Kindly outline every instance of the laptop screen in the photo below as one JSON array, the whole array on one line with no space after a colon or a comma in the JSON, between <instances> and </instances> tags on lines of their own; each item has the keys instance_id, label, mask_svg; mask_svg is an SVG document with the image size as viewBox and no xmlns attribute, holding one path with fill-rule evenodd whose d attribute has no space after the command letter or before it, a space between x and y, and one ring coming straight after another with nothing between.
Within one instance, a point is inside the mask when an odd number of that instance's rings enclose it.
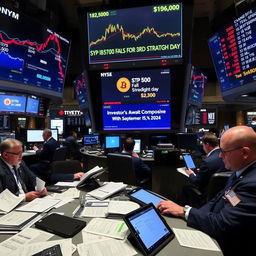
<instances>
[{"instance_id":1,"label":"laptop screen","mask_svg":"<svg viewBox=\"0 0 256 256\"><path fill-rule=\"evenodd\" d=\"M137 240L142 248L146 253L147 255L155 251L159 250L169 242L174 236L172 231L163 218L157 211L155 207L151 204L137 210L127 215L126 215L124 219L131 232Z\"/></svg>"},{"instance_id":2,"label":"laptop screen","mask_svg":"<svg viewBox=\"0 0 256 256\"><path fill-rule=\"evenodd\" d=\"M163 200L167 200L166 199L152 193L146 190L142 189L136 189L136 190L131 192L129 195L132 198L136 199L145 204L153 203L154 206L157 206L158 203Z\"/></svg>"}]
</instances>

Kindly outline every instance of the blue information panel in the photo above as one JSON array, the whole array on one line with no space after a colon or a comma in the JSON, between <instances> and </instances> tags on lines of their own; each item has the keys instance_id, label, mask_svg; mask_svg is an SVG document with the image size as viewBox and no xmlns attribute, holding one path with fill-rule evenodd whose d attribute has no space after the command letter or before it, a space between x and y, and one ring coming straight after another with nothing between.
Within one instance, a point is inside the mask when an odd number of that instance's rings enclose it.
<instances>
[{"instance_id":1,"label":"blue information panel","mask_svg":"<svg viewBox=\"0 0 256 256\"><path fill-rule=\"evenodd\" d=\"M24 96L0 94L0 112L7 112L11 113L12 112L19 113L23 113L25 112L26 102L26 96Z\"/></svg>"},{"instance_id":2,"label":"blue information panel","mask_svg":"<svg viewBox=\"0 0 256 256\"><path fill-rule=\"evenodd\" d=\"M171 128L171 100L170 69L150 69L148 70L120 71L114 72L102 72L101 75L102 97L103 119L103 130L133 130L137 129L142 130L149 130L157 129L162 130Z\"/></svg>"},{"instance_id":3,"label":"blue information panel","mask_svg":"<svg viewBox=\"0 0 256 256\"><path fill-rule=\"evenodd\" d=\"M31 114L38 114L39 104L39 99L31 97L27 97L26 112L26 113Z\"/></svg>"}]
</instances>

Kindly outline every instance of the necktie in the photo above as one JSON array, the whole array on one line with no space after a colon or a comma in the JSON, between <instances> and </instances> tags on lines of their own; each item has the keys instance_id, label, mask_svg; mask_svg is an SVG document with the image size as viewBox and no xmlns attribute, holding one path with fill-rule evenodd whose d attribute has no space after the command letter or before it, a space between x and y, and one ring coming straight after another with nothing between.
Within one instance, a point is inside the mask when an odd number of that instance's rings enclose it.
<instances>
[{"instance_id":1,"label":"necktie","mask_svg":"<svg viewBox=\"0 0 256 256\"><path fill-rule=\"evenodd\" d=\"M26 186L21 177L19 172L16 167L17 166L13 166L13 170L16 176L17 180L20 184L25 194L27 191L27 190Z\"/></svg>"}]
</instances>

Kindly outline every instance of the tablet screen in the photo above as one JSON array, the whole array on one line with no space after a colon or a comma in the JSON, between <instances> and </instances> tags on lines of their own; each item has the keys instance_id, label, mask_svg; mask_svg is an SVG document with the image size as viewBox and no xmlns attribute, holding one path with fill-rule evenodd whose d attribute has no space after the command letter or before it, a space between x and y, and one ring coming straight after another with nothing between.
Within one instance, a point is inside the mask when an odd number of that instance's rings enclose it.
<instances>
[{"instance_id":1,"label":"tablet screen","mask_svg":"<svg viewBox=\"0 0 256 256\"><path fill-rule=\"evenodd\" d=\"M153 203L153 205L157 206L158 203L163 200L167 200L166 199L152 193L146 190L142 189L138 189L134 191L132 191L129 195L130 197L135 199L145 204Z\"/></svg>"},{"instance_id":2,"label":"tablet screen","mask_svg":"<svg viewBox=\"0 0 256 256\"><path fill-rule=\"evenodd\" d=\"M193 169L197 168L196 167L192 158L191 155L187 154L184 154L183 157L184 160L187 168Z\"/></svg>"},{"instance_id":3,"label":"tablet screen","mask_svg":"<svg viewBox=\"0 0 256 256\"><path fill-rule=\"evenodd\" d=\"M150 204L131 213L125 216L125 221L131 232L137 240L146 253L147 255L152 253L153 251L158 250L168 243L174 236L172 231L164 220L156 210L156 208L151 204Z\"/></svg>"}]
</instances>

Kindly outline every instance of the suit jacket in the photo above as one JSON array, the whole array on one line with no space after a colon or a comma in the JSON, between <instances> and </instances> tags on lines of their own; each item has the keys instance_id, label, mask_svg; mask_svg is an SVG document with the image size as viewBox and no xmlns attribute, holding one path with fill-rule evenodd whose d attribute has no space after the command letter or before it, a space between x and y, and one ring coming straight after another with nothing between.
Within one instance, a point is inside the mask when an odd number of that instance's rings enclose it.
<instances>
[{"instance_id":1,"label":"suit jacket","mask_svg":"<svg viewBox=\"0 0 256 256\"><path fill-rule=\"evenodd\" d=\"M250 255L255 249L256 225L256 163L247 168L230 186L225 188L220 192L214 198L199 209L193 208L190 210L187 222L188 226L198 229L206 233L216 239L225 255L237 255L237 251L242 247L243 251L243 256ZM236 206L232 206L230 202L225 197L225 191L230 189L233 190L241 201Z\"/></svg>"},{"instance_id":2,"label":"suit jacket","mask_svg":"<svg viewBox=\"0 0 256 256\"><path fill-rule=\"evenodd\" d=\"M41 160L45 161L52 162L54 153L56 149L57 148L59 147L59 143L52 137L45 143L44 142L43 148L41 150L37 150L36 153L36 155L40 157Z\"/></svg>"},{"instance_id":3,"label":"suit jacket","mask_svg":"<svg viewBox=\"0 0 256 256\"><path fill-rule=\"evenodd\" d=\"M133 157L133 155L132 158L134 169L136 176L137 181L140 181L146 178L150 178L151 176L151 170L148 165L147 165L142 161L143 160L137 157ZM126 152L122 152L122 154L128 155L132 155Z\"/></svg>"},{"instance_id":4,"label":"suit jacket","mask_svg":"<svg viewBox=\"0 0 256 256\"><path fill-rule=\"evenodd\" d=\"M193 184L197 186L198 188L203 194L207 192L208 185L211 177L215 172L219 172L228 171L225 167L223 160L219 157L220 149L215 149L209 156L202 160L200 164L199 171L196 175L193 174L189 175L189 181Z\"/></svg>"},{"instance_id":5,"label":"suit jacket","mask_svg":"<svg viewBox=\"0 0 256 256\"><path fill-rule=\"evenodd\" d=\"M9 168L4 161L0 157L0 192L4 191L6 188L10 190L13 194L17 195L19 194L19 190L15 179L12 173ZM35 189L36 181L36 177L29 169L23 161L22 161L17 171L18 171L23 184L21 184L23 189L25 193L30 191L34 191Z\"/></svg>"}]
</instances>

